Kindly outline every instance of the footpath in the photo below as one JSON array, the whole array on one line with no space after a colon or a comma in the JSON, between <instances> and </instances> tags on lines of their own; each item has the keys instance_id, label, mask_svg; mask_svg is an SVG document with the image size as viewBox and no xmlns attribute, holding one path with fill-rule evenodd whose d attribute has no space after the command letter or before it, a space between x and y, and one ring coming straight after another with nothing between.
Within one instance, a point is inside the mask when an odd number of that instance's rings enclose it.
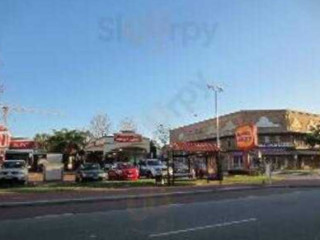
<instances>
[{"instance_id":1,"label":"footpath","mask_svg":"<svg viewBox=\"0 0 320 240\"><path fill-rule=\"evenodd\" d=\"M128 188L84 190L63 191L36 193L22 193L6 192L0 193L0 208L6 208L24 206L32 206L49 205L75 203L84 203L104 201L115 201L135 199L177 196L197 194L214 193L221 193L229 191L259 190L269 188L320 188L320 179L293 179L295 178L276 182L272 184L260 184L250 185L246 184L226 185L209 185L197 186L169 187L165 186L157 187L134 187Z\"/></svg>"}]
</instances>

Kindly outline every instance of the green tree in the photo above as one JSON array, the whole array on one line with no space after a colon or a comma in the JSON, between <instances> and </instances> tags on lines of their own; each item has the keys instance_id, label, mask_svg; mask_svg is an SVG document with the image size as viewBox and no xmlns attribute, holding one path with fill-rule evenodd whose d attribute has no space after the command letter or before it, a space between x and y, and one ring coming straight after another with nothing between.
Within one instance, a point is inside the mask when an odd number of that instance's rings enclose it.
<instances>
[{"instance_id":1,"label":"green tree","mask_svg":"<svg viewBox=\"0 0 320 240\"><path fill-rule=\"evenodd\" d=\"M306 137L306 140L305 140L307 144L313 148L318 145L320 145L320 125L319 125L315 127L314 127L311 132L312 133L308 133Z\"/></svg>"},{"instance_id":2,"label":"green tree","mask_svg":"<svg viewBox=\"0 0 320 240\"><path fill-rule=\"evenodd\" d=\"M45 133L40 133L35 135L34 140L40 148L48 151L49 149L49 143L48 141L50 137L50 135Z\"/></svg>"},{"instance_id":3,"label":"green tree","mask_svg":"<svg viewBox=\"0 0 320 240\"><path fill-rule=\"evenodd\" d=\"M49 150L53 152L57 152L65 154L72 154L77 153L82 150L83 150L85 146L87 143L88 136L88 132L76 130L60 129L62 130L53 130L53 135L50 136L48 140Z\"/></svg>"},{"instance_id":4,"label":"green tree","mask_svg":"<svg viewBox=\"0 0 320 240\"><path fill-rule=\"evenodd\" d=\"M34 139L38 144L42 148L50 152L55 152L59 153L68 154L68 155L78 153L83 150L88 141L89 133L85 131L63 129L59 130L53 130L52 134L41 133L35 135Z\"/></svg>"}]
</instances>

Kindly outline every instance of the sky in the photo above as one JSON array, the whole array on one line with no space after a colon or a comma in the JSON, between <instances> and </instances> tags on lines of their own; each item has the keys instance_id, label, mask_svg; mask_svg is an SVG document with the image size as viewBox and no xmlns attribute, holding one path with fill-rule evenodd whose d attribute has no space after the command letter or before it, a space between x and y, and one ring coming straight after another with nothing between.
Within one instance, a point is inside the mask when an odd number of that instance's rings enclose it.
<instances>
[{"instance_id":1,"label":"sky","mask_svg":"<svg viewBox=\"0 0 320 240\"><path fill-rule=\"evenodd\" d=\"M49 132L53 129L69 128L83 129L87 128L93 116L99 113L107 113L112 122L112 131L118 131L119 122L128 117L136 122L140 133L151 136L155 126L160 123L175 127L210 118L214 115L214 94L205 87L208 83L221 85L225 89L219 96L219 112L223 114L246 109L293 109L319 113L320 92L320 2L316 0L201 0L197 1L189 0L69 0L0 0L0 81L4 86L4 91L0 96L0 103L38 110L21 113L12 111L9 116L9 127L14 136L31 137L40 132ZM59 115L47 114L59 111Z\"/></svg>"}]
</instances>

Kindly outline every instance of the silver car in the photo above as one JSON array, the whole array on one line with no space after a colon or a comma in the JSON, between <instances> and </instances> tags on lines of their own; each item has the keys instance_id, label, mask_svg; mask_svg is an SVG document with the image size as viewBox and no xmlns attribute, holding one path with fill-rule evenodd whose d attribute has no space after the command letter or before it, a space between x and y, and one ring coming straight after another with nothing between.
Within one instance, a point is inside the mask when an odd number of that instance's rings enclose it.
<instances>
[{"instance_id":1,"label":"silver car","mask_svg":"<svg viewBox=\"0 0 320 240\"><path fill-rule=\"evenodd\" d=\"M8 161L4 161L4 162L1 167L0 172L0 182L17 182L22 183L24 184L28 182L28 168L26 162L23 160L10 160Z\"/></svg>"}]
</instances>

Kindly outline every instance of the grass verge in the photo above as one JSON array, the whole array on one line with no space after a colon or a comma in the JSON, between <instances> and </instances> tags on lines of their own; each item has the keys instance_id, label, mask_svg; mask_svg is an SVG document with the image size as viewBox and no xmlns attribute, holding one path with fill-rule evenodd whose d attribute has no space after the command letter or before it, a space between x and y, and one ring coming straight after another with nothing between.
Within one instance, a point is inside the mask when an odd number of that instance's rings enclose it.
<instances>
[{"instance_id":1,"label":"grass verge","mask_svg":"<svg viewBox=\"0 0 320 240\"><path fill-rule=\"evenodd\" d=\"M56 183L45 183L37 185L17 186L11 186L3 188L0 188L0 194L13 193L36 193L59 192L82 191L104 191L110 189L120 189L142 187L155 187L155 180L151 179L141 179L137 181L112 181L94 182L76 183L72 182ZM261 185L269 181L265 176L244 176L236 175L234 176L229 176L224 178L222 185L252 184ZM216 181L198 180L181 180L177 179L175 182L175 186L209 186L220 185L220 182ZM272 177L273 182L281 180L281 177Z\"/></svg>"}]
</instances>

